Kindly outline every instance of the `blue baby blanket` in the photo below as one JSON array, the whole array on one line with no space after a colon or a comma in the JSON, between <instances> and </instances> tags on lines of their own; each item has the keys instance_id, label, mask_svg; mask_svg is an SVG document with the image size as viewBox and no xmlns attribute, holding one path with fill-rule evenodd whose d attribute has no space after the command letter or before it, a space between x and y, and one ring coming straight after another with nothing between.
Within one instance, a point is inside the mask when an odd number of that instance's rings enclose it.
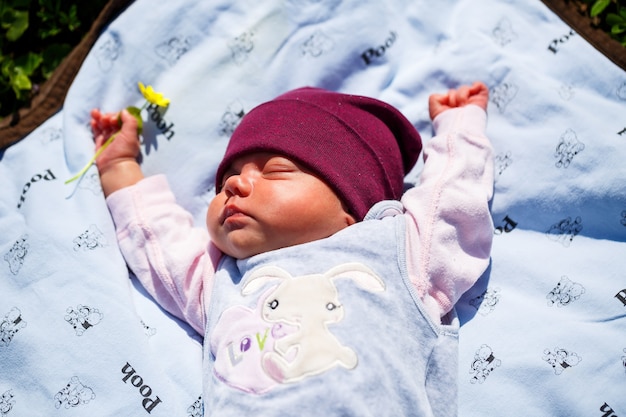
<instances>
[{"instance_id":1,"label":"blue baby blanket","mask_svg":"<svg viewBox=\"0 0 626 417\"><path fill-rule=\"evenodd\" d=\"M292 88L308 85L380 98L398 107L415 125L427 141L432 135L427 106L428 95L481 79L490 87L488 134L496 150L496 181L492 209L495 233L491 267L460 302L459 416L623 416L626 411L626 75L537 0L410 0L174 1L137 0L102 32L73 82L62 109L25 138L0 153L0 411L1 417L75 415L108 416L201 416L201 335L159 308L129 273L116 243L115 234L94 167L79 181L64 185L94 154L88 121L92 107L108 111L144 104L136 83L150 84L172 101L164 113L144 109L142 164L145 174L166 173L179 202L190 211L200 227L213 194L214 174L229 137L241 117L256 105ZM416 182L421 168L419 164L406 180Z\"/></svg>"}]
</instances>

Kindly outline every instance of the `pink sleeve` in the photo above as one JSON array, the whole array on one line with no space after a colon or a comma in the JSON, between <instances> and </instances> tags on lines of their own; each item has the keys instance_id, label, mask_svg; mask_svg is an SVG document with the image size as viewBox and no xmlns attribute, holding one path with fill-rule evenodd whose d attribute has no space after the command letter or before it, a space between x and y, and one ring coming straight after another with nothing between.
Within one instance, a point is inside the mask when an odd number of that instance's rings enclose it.
<instances>
[{"instance_id":1,"label":"pink sleeve","mask_svg":"<svg viewBox=\"0 0 626 417\"><path fill-rule=\"evenodd\" d=\"M193 227L193 217L176 203L165 176L159 175L144 179L137 184L112 193L107 199L107 204L115 222L118 242L123 255L129 267L138 278L144 287L166 310L189 323L201 335L204 331L204 317L203 298L209 299L217 263L222 255L210 242L206 229Z\"/></svg>"},{"instance_id":2,"label":"pink sleeve","mask_svg":"<svg viewBox=\"0 0 626 417\"><path fill-rule=\"evenodd\" d=\"M410 277L431 316L438 320L451 310L462 294L470 288L488 267L493 233L493 226L488 204L492 196L494 179L492 147L484 132L486 127L486 112L473 104L443 112L433 121L435 135L424 147L424 165L419 184L406 192L402 199L408 215L407 262Z\"/></svg>"}]
</instances>

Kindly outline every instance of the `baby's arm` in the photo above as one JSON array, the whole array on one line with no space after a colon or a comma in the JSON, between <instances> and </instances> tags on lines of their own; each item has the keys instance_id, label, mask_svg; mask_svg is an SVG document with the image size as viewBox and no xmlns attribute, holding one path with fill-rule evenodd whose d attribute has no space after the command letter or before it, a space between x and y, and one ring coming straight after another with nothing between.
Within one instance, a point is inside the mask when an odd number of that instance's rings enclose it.
<instances>
[{"instance_id":1,"label":"baby's arm","mask_svg":"<svg viewBox=\"0 0 626 417\"><path fill-rule=\"evenodd\" d=\"M204 312L203 303L204 297L210 298L216 266L222 254L210 243L206 228L194 226L193 216L177 203L164 175L155 175L144 179L135 185L122 189L108 197L106 201L115 224L118 244L126 262L144 287L165 310L186 321L202 334L204 326Z\"/></svg>"},{"instance_id":2,"label":"baby's arm","mask_svg":"<svg viewBox=\"0 0 626 417\"><path fill-rule=\"evenodd\" d=\"M100 174L100 180L105 197L118 190L135 184L144 178L143 174L137 160L140 153L140 146L137 128L137 120L127 110L123 110L119 113L101 113L97 108L91 111L91 125L95 140L96 151L113 135L117 134L113 141L95 161Z\"/></svg>"},{"instance_id":3,"label":"baby's arm","mask_svg":"<svg viewBox=\"0 0 626 417\"><path fill-rule=\"evenodd\" d=\"M425 162L418 185L406 192L402 199L408 215L407 258L410 278L425 303L427 309L435 320L450 310L462 295L480 276L488 266L493 230L489 205L493 190L493 158L491 144L485 135L488 89L483 83L474 83L471 87L465 86L444 94L431 96L429 103L435 131L435 136L425 144L423 154Z\"/></svg>"},{"instance_id":4,"label":"baby's arm","mask_svg":"<svg viewBox=\"0 0 626 417\"><path fill-rule=\"evenodd\" d=\"M115 224L118 243L128 265L148 292L169 312L186 321L201 334L204 327L203 291L210 293L214 271L220 255L209 244L208 235L204 229L194 228L192 216L177 204L164 175L156 176L145 179L137 159L140 153L140 144L137 129L137 119L126 110L116 113L102 113L96 109L91 112L91 126L94 134L96 149L100 149L111 135L116 135L110 144L96 160L106 201Z\"/></svg>"}]
</instances>

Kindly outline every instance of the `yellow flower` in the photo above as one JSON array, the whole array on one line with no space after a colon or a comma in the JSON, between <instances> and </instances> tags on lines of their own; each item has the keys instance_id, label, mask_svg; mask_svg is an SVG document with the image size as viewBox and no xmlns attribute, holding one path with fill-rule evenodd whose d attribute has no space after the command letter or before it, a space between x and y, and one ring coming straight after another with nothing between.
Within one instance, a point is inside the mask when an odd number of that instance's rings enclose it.
<instances>
[{"instance_id":1,"label":"yellow flower","mask_svg":"<svg viewBox=\"0 0 626 417\"><path fill-rule=\"evenodd\" d=\"M147 107L148 103L163 107L167 107L171 100L164 98L162 93L155 92L152 86L148 85L147 87L142 83L138 81L138 86L142 94L147 101L142 108L139 108L132 106L127 107L127 109L137 120L137 133L141 135L143 127L143 122L141 116L141 111ZM85 174L94 163L97 158L113 141L120 131L118 130L117 132L110 136L106 142L101 146L92 158L83 168L79 173L65 182L67 184L83 177ZM118 116L118 122L121 127L121 121Z\"/></svg>"},{"instance_id":2,"label":"yellow flower","mask_svg":"<svg viewBox=\"0 0 626 417\"><path fill-rule=\"evenodd\" d=\"M139 89L147 101L158 106L165 107L170 103L170 99L164 98L162 93L155 92L152 86L148 85L147 88L142 82L138 82Z\"/></svg>"}]
</instances>

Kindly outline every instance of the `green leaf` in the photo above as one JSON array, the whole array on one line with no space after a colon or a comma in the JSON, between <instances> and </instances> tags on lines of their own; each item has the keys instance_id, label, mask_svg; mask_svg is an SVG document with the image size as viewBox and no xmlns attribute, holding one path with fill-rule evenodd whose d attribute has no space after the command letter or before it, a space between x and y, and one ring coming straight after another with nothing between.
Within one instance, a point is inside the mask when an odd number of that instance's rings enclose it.
<instances>
[{"instance_id":1,"label":"green leaf","mask_svg":"<svg viewBox=\"0 0 626 417\"><path fill-rule=\"evenodd\" d=\"M35 71L41 64L43 62L43 58L41 54L37 54L30 51L28 54L18 57L15 61L15 65L16 69L18 68L22 71L28 76L32 76Z\"/></svg>"},{"instance_id":2,"label":"green leaf","mask_svg":"<svg viewBox=\"0 0 626 417\"><path fill-rule=\"evenodd\" d=\"M31 90L32 84L28 76L19 68L15 68L15 74L12 78L12 85L16 88L22 90Z\"/></svg>"},{"instance_id":3,"label":"green leaf","mask_svg":"<svg viewBox=\"0 0 626 417\"><path fill-rule=\"evenodd\" d=\"M608 13L605 20L607 24L611 26L618 25L622 23L626 23L626 19L619 15L612 13Z\"/></svg>"},{"instance_id":4,"label":"green leaf","mask_svg":"<svg viewBox=\"0 0 626 417\"><path fill-rule=\"evenodd\" d=\"M626 32L626 23L620 23L622 24L614 25L611 28L611 34L614 35L618 35L622 33Z\"/></svg>"},{"instance_id":5,"label":"green leaf","mask_svg":"<svg viewBox=\"0 0 626 417\"><path fill-rule=\"evenodd\" d=\"M10 77L10 83L13 90L18 100L21 100L26 98L32 87L31 79L19 68L15 68Z\"/></svg>"},{"instance_id":6,"label":"green leaf","mask_svg":"<svg viewBox=\"0 0 626 417\"><path fill-rule=\"evenodd\" d=\"M612 1L610 0L597 0L593 5L591 9L590 16L594 17L602 13L610 3Z\"/></svg>"},{"instance_id":7,"label":"green leaf","mask_svg":"<svg viewBox=\"0 0 626 417\"><path fill-rule=\"evenodd\" d=\"M58 34L62 31L61 28L60 28L55 25L51 27L46 29L40 29L39 32L39 36L43 39L45 39L54 36Z\"/></svg>"},{"instance_id":8,"label":"green leaf","mask_svg":"<svg viewBox=\"0 0 626 417\"><path fill-rule=\"evenodd\" d=\"M6 59L1 62L0 67L0 72L4 77L8 79L13 70L14 64L13 60L9 58Z\"/></svg>"},{"instance_id":9,"label":"green leaf","mask_svg":"<svg viewBox=\"0 0 626 417\"><path fill-rule=\"evenodd\" d=\"M80 27L80 22L77 16L77 9L75 4L71 6L68 14L61 13L61 22L65 24L69 29L70 31L74 31Z\"/></svg>"},{"instance_id":10,"label":"green leaf","mask_svg":"<svg viewBox=\"0 0 626 417\"><path fill-rule=\"evenodd\" d=\"M141 135L143 128L143 122L141 116L141 109L138 108L134 106L128 106L126 109L129 113L135 117L137 121L137 132L140 136Z\"/></svg>"},{"instance_id":11,"label":"green leaf","mask_svg":"<svg viewBox=\"0 0 626 417\"><path fill-rule=\"evenodd\" d=\"M7 30L6 35L7 40L11 41L15 41L20 38L27 29L29 25L29 15L28 11L13 10L13 20Z\"/></svg>"}]
</instances>

